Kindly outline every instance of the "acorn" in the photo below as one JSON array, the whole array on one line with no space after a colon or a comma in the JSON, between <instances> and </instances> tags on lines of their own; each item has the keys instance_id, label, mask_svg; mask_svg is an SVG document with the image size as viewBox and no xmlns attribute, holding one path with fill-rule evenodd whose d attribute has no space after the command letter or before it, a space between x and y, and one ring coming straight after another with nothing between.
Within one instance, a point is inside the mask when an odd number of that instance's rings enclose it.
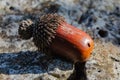
<instances>
[{"instance_id":1,"label":"acorn","mask_svg":"<svg viewBox=\"0 0 120 80\"><path fill-rule=\"evenodd\" d=\"M93 40L92 39L88 34L81 30L67 23L63 17L57 14L46 14L38 18L34 24L28 20L27 19L26 24L24 20L22 23L20 23L19 31L18 29L20 36L24 39L28 39L32 37L33 37L33 41L34 43L38 48L38 50L44 53L49 54L56 55L65 59L72 61L74 63L79 62L83 62L88 60L90 56L94 46ZM27 23L31 23L32 24L27 24ZM24 24L24 28L23 26Z\"/></svg>"},{"instance_id":2,"label":"acorn","mask_svg":"<svg viewBox=\"0 0 120 80\"><path fill-rule=\"evenodd\" d=\"M34 24L30 19L20 22L19 27L18 33L22 39L26 39L26 40L31 38L32 37L33 37L33 41L36 46L37 46L38 50L49 55L57 56L58 57L62 57L62 59L65 59L74 63L75 65L73 73L74 76L69 80L77 80L81 79L83 80L87 80L86 71L85 65L87 60L88 60L94 47L94 43L92 39L88 34L81 30L76 27L73 26L67 23L63 17L57 14L45 14L37 19Z\"/></svg>"}]
</instances>

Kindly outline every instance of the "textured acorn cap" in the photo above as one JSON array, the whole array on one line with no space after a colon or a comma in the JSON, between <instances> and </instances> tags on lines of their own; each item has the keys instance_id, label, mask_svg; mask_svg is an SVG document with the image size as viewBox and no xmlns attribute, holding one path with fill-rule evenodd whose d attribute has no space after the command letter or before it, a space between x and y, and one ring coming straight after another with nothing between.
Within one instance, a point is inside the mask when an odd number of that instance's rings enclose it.
<instances>
[{"instance_id":1,"label":"textured acorn cap","mask_svg":"<svg viewBox=\"0 0 120 80\"><path fill-rule=\"evenodd\" d=\"M56 33L56 30L59 25L63 22L64 22L64 18L60 16L57 14L48 14L44 15L38 18L38 19L35 24L35 27L33 33L34 31L33 36L33 40L34 44L38 47L39 50L46 53L50 45L55 37Z\"/></svg>"},{"instance_id":2,"label":"textured acorn cap","mask_svg":"<svg viewBox=\"0 0 120 80\"><path fill-rule=\"evenodd\" d=\"M19 23L19 27L18 32L21 38L24 39L30 39L32 37L33 33L33 24L32 26L33 22L29 19L25 20L24 20Z\"/></svg>"}]
</instances>

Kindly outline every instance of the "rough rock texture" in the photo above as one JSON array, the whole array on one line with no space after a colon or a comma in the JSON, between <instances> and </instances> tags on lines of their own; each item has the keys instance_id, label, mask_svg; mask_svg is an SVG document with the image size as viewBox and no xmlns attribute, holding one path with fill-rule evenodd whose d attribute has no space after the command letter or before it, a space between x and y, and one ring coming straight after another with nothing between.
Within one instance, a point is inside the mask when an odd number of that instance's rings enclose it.
<instances>
[{"instance_id":1,"label":"rough rock texture","mask_svg":"<svg viewBox=\"0 0 120 80\"><path fill-rule=\"evenodd\" d=\"M34 45L31 40L22 40L19 38L18 31L17 31L19 26L18 23L23 20L26 19L31 19L34 21L38 16L43 14L46 13L58 13L63 16L64 16L68 23L69 23L85 31L89 34L91 35L95 42L95 47L93 53L90 58L86 65L87 69L88 79L91 80L120 80L120 1L118 0L16 0L0 0L0 80L66 80L72 72L72 68L73 68L72 64L69 63L65 61L61 61L60 59L50 59L43 54L39 52L36 51L36 47Z\"/></svg>"}]
</instances>

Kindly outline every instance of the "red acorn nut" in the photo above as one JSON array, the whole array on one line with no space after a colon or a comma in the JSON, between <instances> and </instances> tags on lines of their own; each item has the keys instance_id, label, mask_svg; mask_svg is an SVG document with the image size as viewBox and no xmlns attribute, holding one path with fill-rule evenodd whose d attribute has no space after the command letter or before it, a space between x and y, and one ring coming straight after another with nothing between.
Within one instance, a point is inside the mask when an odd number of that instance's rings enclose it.
<instances>
[{"instance_id":1,"label":"red acorn nut","mask_svg":"<svg viewBox=\"0 0 120 80\"><path fill-rule=\"evenodd\" d=\"M92 39L88 34L77 28L69 24L65 21L63 17L62 17L57 14L48 14L41 16L35 23L28 26L27 24L24 28L26 27L26 31L22 29L21 25L20 24L19 31L20 36L25 37L27 36L25 35L30 35L30 34L32 35L22 39L30 39L28 38L33 37L33 41L36 46L37 46L39 50L45 53L48 53L48 55L50 50L50 54L58 55L75 63L79 61L79 62L83 62L87 60L89 58L94 46L93 40ZM31 29L31 34L30 32Z\"/></svg>"}]
</instances>

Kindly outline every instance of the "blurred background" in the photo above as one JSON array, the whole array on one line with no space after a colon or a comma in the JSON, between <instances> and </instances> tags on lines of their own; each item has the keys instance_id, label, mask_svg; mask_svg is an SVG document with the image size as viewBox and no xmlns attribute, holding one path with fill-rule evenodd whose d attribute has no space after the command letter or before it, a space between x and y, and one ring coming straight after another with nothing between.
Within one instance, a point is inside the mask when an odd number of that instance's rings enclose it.
<instances>
[{"instance_id":1,"label":"blurred background","mask_svg":"<svg viewBox=\"0 0 120 80\"><path fill-rule=\"evenodd\" d=\"M95 47L90 59L89 60L86 65L88 78L90 80L120 80L120 0L0 0L0 80L67 80L67 79L72 72L73 68L72 64L65 61L61 61L60 59L55 59L51 61L46 62L46 57L45 55L41 53L36 51L37 49L34 44L33 44L31 39L29 40L21 40L18 35L18 29L19 25L18 25L20 21L28 19L32 19L34 21L40 16L47 13L57 13L64 17L66 21L70 24L83 30L89 34L94 40L95 44Z\"/></svg>"}]
</instances>

